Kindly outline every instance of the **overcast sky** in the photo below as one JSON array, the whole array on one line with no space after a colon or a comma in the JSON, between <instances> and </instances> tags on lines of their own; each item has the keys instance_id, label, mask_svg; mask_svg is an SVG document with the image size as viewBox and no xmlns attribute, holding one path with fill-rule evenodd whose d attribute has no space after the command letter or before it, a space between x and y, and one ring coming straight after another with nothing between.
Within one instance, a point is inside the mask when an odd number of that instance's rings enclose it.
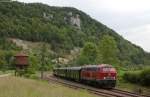
<instances>
[{"instance_id":1,"label":"overcast sky","mask_svg":"<svg viewBox=\"0 0 150 97\"><path fill-rule=\"evenodd\" d=\"M91 16L93 18L108 26L116 31L125 38L133 43L134 43L140 46L145 50L149 52L150 52L150 0L19 0L17 1L28 2L41 2L47 4L51 6L65 6L74 7L85 12Z\"/></svg>"}]
</instances>

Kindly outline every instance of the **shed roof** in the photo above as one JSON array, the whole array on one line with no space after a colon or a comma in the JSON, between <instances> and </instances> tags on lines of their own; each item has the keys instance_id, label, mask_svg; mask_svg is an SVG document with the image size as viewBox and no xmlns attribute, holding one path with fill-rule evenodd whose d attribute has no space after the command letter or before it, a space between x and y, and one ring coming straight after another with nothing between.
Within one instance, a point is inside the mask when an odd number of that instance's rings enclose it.
<instances>
[{"instance_id":1,"label":"shed roof","mask_svg":"<svg viewBox=\"0 0 150 97\"><path fill-rule=\"evenodd\" d=\"M28 55L24 53L20 52L21 53L18 53L14 56L17 57L19 56L28 57Z\"/></svg>"}]
</instances>

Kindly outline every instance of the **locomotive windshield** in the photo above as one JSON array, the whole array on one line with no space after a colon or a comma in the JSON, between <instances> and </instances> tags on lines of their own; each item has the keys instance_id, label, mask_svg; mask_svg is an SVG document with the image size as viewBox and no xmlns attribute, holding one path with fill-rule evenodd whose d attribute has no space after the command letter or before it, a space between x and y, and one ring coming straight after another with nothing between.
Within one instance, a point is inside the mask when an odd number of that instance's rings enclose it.
<instances>
[{"instance_id":1,"label":"locomotive windshield","mask_svg":"<svg viewBox=\"0 0 150 97\"><path fill-rule=\"evenodd\" d=\"M104 66L102 70L105 72L111 71L112 67L110 66L106 66L105 68Z\"/></svg>"}]
</instances>

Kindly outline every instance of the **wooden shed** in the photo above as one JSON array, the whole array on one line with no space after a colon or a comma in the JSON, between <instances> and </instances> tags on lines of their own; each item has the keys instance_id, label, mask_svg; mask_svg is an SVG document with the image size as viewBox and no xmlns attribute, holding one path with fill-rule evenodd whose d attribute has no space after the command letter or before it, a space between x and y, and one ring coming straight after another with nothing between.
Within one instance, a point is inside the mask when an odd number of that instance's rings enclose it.
<instances>
[{"instance_id":1,"label":"wooden shed","mask_svg":"<svg viewBox=\"0 0 150 97\"><path fill-rule=\"evenodd\" d=\"M21 69L23 69L23 68L28 66L29 64L28 59L28 55L27 55L23 53L19 53L15 55L14 58L15 66Z\"/></svg>"}]
</instances>

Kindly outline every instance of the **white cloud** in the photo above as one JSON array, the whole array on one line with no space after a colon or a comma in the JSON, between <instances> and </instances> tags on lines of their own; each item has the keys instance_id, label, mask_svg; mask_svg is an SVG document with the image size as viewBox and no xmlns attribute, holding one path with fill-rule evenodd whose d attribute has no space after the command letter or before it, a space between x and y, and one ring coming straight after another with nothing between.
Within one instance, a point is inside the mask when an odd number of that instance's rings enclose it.
<instances>
[{"instance_id":1,"label":"white cloud","mask_svg":"<svg viewBox=\"0 0 150 97\"><path fill-rule=\"evenodd\" d=\"M147 45L150 43L149 35L150 37L150 29L148 25L150 25L150 8L149 3L150 5L150 0L19 0L17 1L28 2L40 2L53 6L69 6L77 8L85 12L94 18L115 30L122 35L127 39L136 44L139 45L145 49L145 50L150 52L150 46Z\"/></svg>"},{"instance_id":2,"label":"white cloud","mask_svg":"<svg viewBox=\"0 0 150 97\"><path fill-rule=\"evenodd\" d=\"M150 51L150 44L149 46L150 40L150 24L146 24L148 25L143 25L143 26L130 29L126 30L130 32L131 33L124 33L123 36L134 43L140 45L142 47L144 47L144 50L149 51Z\"/></svg>"}]
</instances>

